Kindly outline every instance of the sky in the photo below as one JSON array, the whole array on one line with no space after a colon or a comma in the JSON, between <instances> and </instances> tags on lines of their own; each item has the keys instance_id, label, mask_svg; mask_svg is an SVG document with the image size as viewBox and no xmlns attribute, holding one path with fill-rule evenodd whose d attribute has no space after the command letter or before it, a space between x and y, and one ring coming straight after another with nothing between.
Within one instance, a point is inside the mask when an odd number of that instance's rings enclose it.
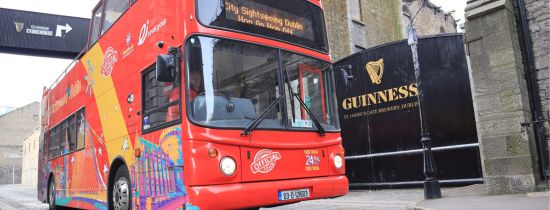
<instances>
[{"instance_id":1,"label":"sky","mask_svg":"<svg viewBox=\"0 0 550 210\"><path fill-rule=\"evenodd\" d=\"M0 53L0 107L20 107L36 101L41 101L43 86L50 86L53 82L64 70L73 61L66 59L58 59L39 57L35 57ZM99 0L0 0L0 8L4 8L38 12L86 18L91 18L91 12Z\"/></svg>"},{"instance_id":2,"label":"sky","mask_svg":"<svg viewBox=\"0 0 550 210\"><path fill-rule=\"evenodd\" d=\"M73 60L25 56L0 53L0 107L20 107L33 102L41 100L42 92L44 86L50 86L53 82ZM91 18L91 12L99 0L0 0L0 8L5 8L45 13L87 18ZM430 0L435 4L441 6L443 10L448 11L455 10L455 19L464 21L464 9L466 5L466 0Z\"/></svg>"},{"instance_id":3,"label":"sky","mask_svg":"<svg viewBox=\"0 0 550 210\"><path fill-rule=\"evenodd\" d=\"M464 14L464 10L466 6L466 0L429 0L436 5L441 6L444 11L449 12L453 10L455 11L453 14L455 20L460 20L457 24L459 25L465 21Z\"/></svg>"}]
</instances>

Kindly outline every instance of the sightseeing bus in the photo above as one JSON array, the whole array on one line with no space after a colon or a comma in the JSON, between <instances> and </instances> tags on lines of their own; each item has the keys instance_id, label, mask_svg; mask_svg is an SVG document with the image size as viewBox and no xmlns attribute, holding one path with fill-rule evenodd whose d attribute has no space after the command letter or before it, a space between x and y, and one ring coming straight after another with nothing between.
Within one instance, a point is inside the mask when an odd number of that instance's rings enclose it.
<instances>
[{"instance_id":1,"label":"sightseeing bus","mask_svg":"<svg viewBox=\"0 0 550 210\"><path fill-rule=\"evenodd\" d=\"M44 88L42 103L42 132L39 162L38 199L48 203L51 209L61 206L86 209L240 209L282 205L306 200L344 196L348 191L337 111L334 82L321 2L317 0L102 0L93 11L86 48L50 87Z\"/></svg>"}]
</instances>

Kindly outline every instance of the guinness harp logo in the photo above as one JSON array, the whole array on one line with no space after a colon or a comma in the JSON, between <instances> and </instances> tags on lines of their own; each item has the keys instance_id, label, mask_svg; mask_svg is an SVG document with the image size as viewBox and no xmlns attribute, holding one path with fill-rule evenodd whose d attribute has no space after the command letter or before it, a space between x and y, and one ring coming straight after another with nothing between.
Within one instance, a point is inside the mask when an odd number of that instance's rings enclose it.
<instances>
[{"instance_id":1,"label":"guinness harp logo","mask_svg":"<svg viewBox=\"0 0 550 210\"><path fill-rule=\"evenodd\" d=\"M385 60L381 59L377 61L368 62L366 65L366 69L370 77L371 81L375 84L381 84L381 80L384 72L384 61Z\"/></svg>"},{"instance_id":2,"label":"guinness harp logo","mask_svg":"<svg viewBox=\"0 0 550 210\"><path fill-rule=\"evenodd\" d=\"M16 30L18 33L21 32L24 26L24 23L16 22L14 22L16 29Z\"/></svg>"}]
</instances>

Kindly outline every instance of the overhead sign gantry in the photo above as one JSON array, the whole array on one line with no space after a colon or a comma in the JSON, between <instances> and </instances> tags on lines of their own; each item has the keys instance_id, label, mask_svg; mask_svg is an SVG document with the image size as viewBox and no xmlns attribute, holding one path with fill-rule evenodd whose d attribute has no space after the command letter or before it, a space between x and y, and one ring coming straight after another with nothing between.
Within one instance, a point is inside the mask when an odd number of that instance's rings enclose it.
<instances>
[{"instance_id":1,"label":"overhead sign gantry","mask_svg":"<svg viewBox=\"0 0 550 210\"><path fill-rule=\"evenodd\" d=\"M24 11L0 8L0 52L51 57L68 58L73 58L79 54L86 46L86 42L88 34L89 19L48 14Z\"/></svg>"}]
</instances>

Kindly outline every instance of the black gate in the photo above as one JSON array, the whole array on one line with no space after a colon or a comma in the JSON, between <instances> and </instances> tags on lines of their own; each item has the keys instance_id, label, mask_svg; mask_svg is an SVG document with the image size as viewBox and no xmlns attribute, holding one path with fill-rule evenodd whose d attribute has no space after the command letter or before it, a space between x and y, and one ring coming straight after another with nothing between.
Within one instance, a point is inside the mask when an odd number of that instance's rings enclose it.
<instances>
[{"instance_id":1,"label":"black gate","mask_svg":"<svg viewBox=\"0 0 550 210\"><path fill-rule=\"evenodd\" d=\"M424 179L417 97L418 90L415 81L411 51L405 40L372 48L338 61L334 66L337 75L336 84L342 130L343 143L346 150L346 172L352 187L363 186L369 187L380 186L412 185L421 184ZM464 184L482 182L482 177L473 106L467 65L462 35L452 34L419 39L418 49L420 65L426 89L425 94L427 115L433 143L434 158L437 165L438 177L442 184Z\"/></svg>"}]
</instances>

